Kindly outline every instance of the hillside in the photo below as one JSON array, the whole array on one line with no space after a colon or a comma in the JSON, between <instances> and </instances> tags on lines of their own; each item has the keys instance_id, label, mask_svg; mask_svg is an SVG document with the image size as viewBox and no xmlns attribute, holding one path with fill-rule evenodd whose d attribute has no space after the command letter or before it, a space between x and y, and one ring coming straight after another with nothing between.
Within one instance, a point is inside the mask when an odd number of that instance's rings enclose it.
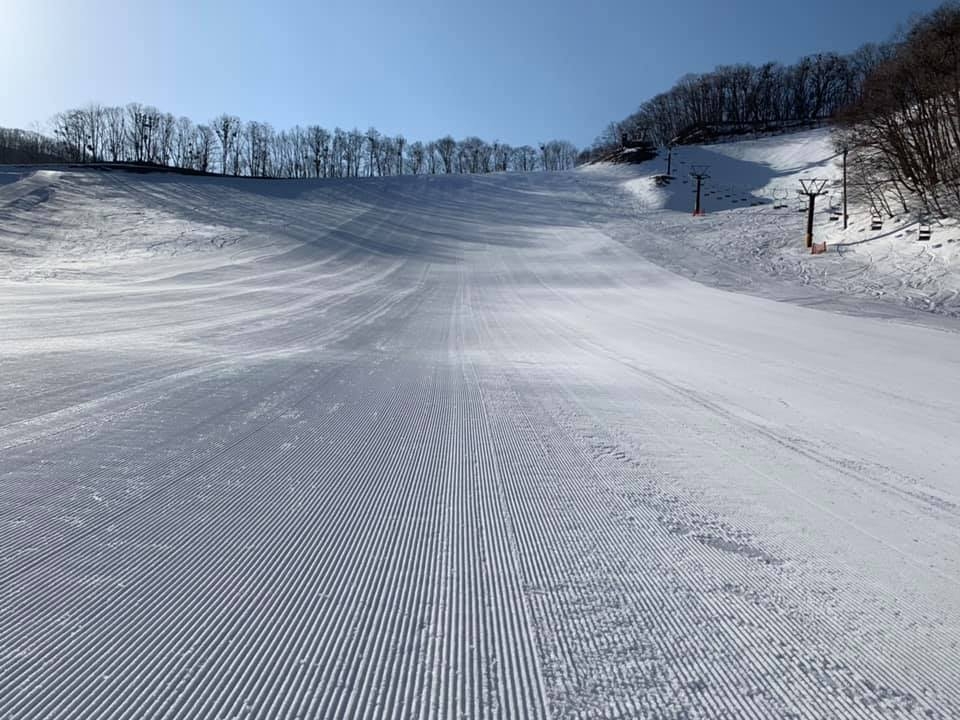
<instances>
[{"instance_id":1,"label":"hillside","mask_svg":"<svg viewBox=\"0 0 960 720\"><path fill-rule=\"evenodd\" d=\"M609 202L623 206L632 219L611 225L611 233L658 263L706 283L805 302L811 288L822 288L843 294L855 307L859 298L890 300L904 307L960 316L960 229L954 221L933 222L930 242L918 242L918 222L916 214L884 219L880 230L872 230L871 208L854 202L850 204L848 230L842 230L842 165L827 128L787 134L712 144L674 147L673 155L674 180L665 185L666 156L637 166L594 165L582 169L585 174L611 183L619 191ZM800 178L828 178L827 193L816 200L815 241L826 241L828 253L812 257L804 246L806 201L797 194ZM704 217L692 218L694 182L688 175L691 165L708 165L710 177L703 186ZM887 313L880 304L875 312Z\"/></svg>"}]
</instances>

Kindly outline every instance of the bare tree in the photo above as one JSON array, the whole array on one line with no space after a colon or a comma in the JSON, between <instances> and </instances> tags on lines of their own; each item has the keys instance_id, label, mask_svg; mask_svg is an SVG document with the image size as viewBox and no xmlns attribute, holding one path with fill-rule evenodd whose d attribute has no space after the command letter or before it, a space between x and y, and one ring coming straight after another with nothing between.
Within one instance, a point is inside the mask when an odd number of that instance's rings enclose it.
<instances>
[{"instance_id":1,"label":"bare tree","mask_svg":"<svg viewBox=\"0 0 960 720\"><path fill-rule=\"evenodd\" d=\"M366 138L356 127L347 134L347 155L348 177L359 177L363 158L363 148Z\"/></svg>"},{"instance_id":2,"label":"bare tree","mask_svg":"<svg viewBox=\"0 0 960 720\"><path fill-rule=\"evenodd\" d=\"M373 126L367 129L366 137L369 153L369 159L367 165L367 177L373 177L375 169L377 175L383 175L380 165L379 149L380 139L380 134Z\"/></svg>"},{"instance_id":3,"label":"bare tree","mask_svg":"<svg viewBox=\"0 0 960 720\"><path fill-rule=\"evenodd\" d=\"M328 177L327 165L329 153L329 146L331 137L329 132L320 126L314 125L308 127L306 132L309 151L310 162L312 166L315 178Z\"/></svg>"},{"instance_id":4,"label":"bare tree","mask_svg":"<svg viewBox=\"0 0 960 720\"><path fill-rule=\"evenodd\" d=\"M204 125L199 125L196 129L196 139L194 143L196 168L202 172L209 172L211 169L211 161L217 139L216 134L210 126Z\"/></svg>"},{"instance_id":5,"label":"bare tree","mask_svg":"<svg viewBox=\"0 0 960 720\"><path fill-rule=\"evenodd\" d=\"M505 172L509 170L510 161L513 156L513 149L507 144L495 142L493 146L494 172Z\"/></svg>"},{"instance_id":6,"label":"bare tree","mask_svg":"<svg viewBox=\"0 0 960 720\"><path fill-rule=\"evenodd\" d=\"M346 133L340 127L335 128L332 136L328 177L333 177L337 178L347 176L349 169L348 156L348 145Z\"/></svg>"},{"instance_id":7,"label":"bare tree","mask_svg":"<svg viewBox=\"0 0 960 720\"><path fill-rule=\"evenodd\" d=\"M440 161L438 148L436 141L431 141L424 146L424 155L427 168L430 174L438 174L440 167Z\"/></svg>"},{"instance_id":8,"label":"bare tree","mask_svg":"<svg viewBox=\"0 0 960 720\"><path fill-rule=\"evenodd\" d=\"M442 162L444 173L452 173L454 168L454 159L457 148L457 144L452 136L447 135L434 143Z\"/></svg>"},{"instance_id":9,"label":"bare tree","mask_svg":"<svg viewBox=\"0 0 960 720\"><path fill-rule=\"evenodd\" d=\"M84 162L87 158L87 142L86 119L83 112L76 110L70 110L55 115L52 121L54 135L62 144L66 154L69 159L76 162Z\"/></svg>"},{"instance_id":10,"label":"bare tree","mask_svg":"<svg viewBox=\"0 0 960 720\"><path fill-rule=\"evenodd\" d=\"M85 125L87 148L90 153L92 162L96 162L102 159L104 154L103 150L105 129L105 113L104 109L101 105L92 103L86 107L83 113L85 116Z\"/></svg>"},{"instance_id":11,"label":"bare tree","mask_svg":"<svg viewBox=\"0 0 960 720\"><path fill-rule=\"evenodd\" d=\"M180 117L175 121L173 144L173 156L176 167L194 169L196 150L195 146L196 134L196 129L192 121L186 117Z\"/></svg>"},{"instance_id":12,"label":"bare tree","mask_svg":"<svg viewBox=\"0 0 960 720\"><path fill-rule=\"evenodd\" d=\"M514 151L514 166L518 171L525 172L531 172L538 169L538 153L536 149L529 145L525 145L518 148Z\"/></svg>"},{"instance_id":13,"label":"bare tree","mask_svg":"<svg viewBox=\"0 0 960 720\"><path fill-rule=\"evenodd\" d=\"M106 152L112 162L118 162L127 159L127 144L126 115L122 107L109 107L104 110Z\"/></svg>"},{"instance_id":14,"label":"bare tree","mask_svg":"<svg viewBox=\"0 0 960 720\"><path fill-rule=\"evenodd\" d=\"M221 157L221 174L227 174L228 160L232 148L241 129L241 123L238 117L226 114L222 114L216 118L211 122L211 126L220 145Z\"/></svg>"},{"instance_id":15,"label":"bare tree","mask_svg":"<svg viewBox=\"0 0 960 720\"><path fill-rule=\"evenodd\" d=\"M406 138L402 135L398 135L394 140L394 144L396 148L396 174L401 175L403 174L404 160L404 149L406 145Z\"/></svg>"},{"instance_id":16,"label":"bare tree","mask_svg":"<svg viewBox=\"0 0 960 720\"><path fill-rule=\"evenodd\" d=\"M425 171L427 162L426 157L426 150L423 143L418 140L410 144L408 155L408 166L412 174L418 175Z\"/></svg>"}]
</instances>

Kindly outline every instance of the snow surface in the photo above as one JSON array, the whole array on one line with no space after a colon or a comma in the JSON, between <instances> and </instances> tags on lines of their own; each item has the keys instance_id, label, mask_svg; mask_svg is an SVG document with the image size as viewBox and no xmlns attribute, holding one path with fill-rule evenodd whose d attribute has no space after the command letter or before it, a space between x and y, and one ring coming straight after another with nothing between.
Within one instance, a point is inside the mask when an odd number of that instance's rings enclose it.
<instances>
[{"instance_id":1,"label":"snow surface","mask_svg":"<svg viewBox=\"0 0 960 720\"><path fill-rule=\"evenodd\" d=\"M586 173L594 179L605 178L613 187L606 200L615 207L632 209L634 223L608 224L607 232L662 265L700 281L717 286L755 292L770 297L800 299L817 287L844 295L853 311L903 315L888 304L874 305L861 302L864 298L880 299L907 308L960 317L960 229L954 221L933 222L930 242L918 242L918 213L904 213L894 219L886 218L880 231L872 231L870 208L850 204L848 230L842 230L842 164L830 140L829 128L713 145L674 148L672 183L659 187L653 177L666 172L666 156L639 166L591 166ZM798 196L801 177L830 180L816 205L815 242L827 241L828 253L812 257L805 246L806 200ZM703 186L702 203L707 215L691 222L695 183L688 175L691 164L708 164L710 177Z\"/></svg>"},{"instance_id":2,"label":"snow surface","mask_svg":"<svg viewBox=\"0 0 960 720\"><path fill-rule=\"evenodd\" d=\"M46 170L0 186L0 718L643 717L947 718L960 716L960 413L960 322L916 310L906 289L889 303L853 291L889 273L878 253L868 265L857 251L812 258L799 252L798 215L750 205L694 219L680 209L683 183L653 192L637 169L596 168L575 173L289 182ZM743 169L745 198L829 158L809 152L824 136L812 133L766 164L762 143L681 151ZM823 277L856 261L866 279L840 286Z\"/></svg>"}]
</instances>

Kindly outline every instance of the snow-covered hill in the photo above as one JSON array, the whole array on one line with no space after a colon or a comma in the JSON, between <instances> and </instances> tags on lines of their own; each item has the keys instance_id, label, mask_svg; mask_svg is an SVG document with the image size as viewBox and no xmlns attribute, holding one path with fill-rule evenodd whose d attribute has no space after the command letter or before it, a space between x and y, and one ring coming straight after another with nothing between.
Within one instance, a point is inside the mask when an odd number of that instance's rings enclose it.
<instances>
[{"instance_id":1,"label":"snow-covered hill","mask_svg":"<svg viewBox=\"0 0 960 720\"><path fill-rule=\"evenodd\" d=\"M807 289L789 290L797 286L826 288L845 295L854 306L859 298L888 299L912 308L960 316L960 228L954 222L934 223L930 242L918 242L918 217L909 214L893 219L885 218L881 230L871 230L871 209L850 204L848 230L842 230L842 163L830 140L829 128L704 146L680 146L673 151L673 180L668 185L654 179L666 172L666 156L639 166L590 166L582 172L606 179L621 191L608 199L631 209L635 225L611 228L613 234L661 264L705 282L783 297L804 297ZM815 241L827 243L828 253L812 257L805 247L806 200L797 195L802 177L828 179L827 194L816 200ZM704 183L702 203L707 215L692 219L694 184L688 173L692 165L708 165L710 178Z\"/></svg>"},{"instance_id":2,"label":"snow-covered hill","mask_svg":"<svg viewBox=\"0 0 960 720\"><path fill-rule=\"evenodd\" d=\"M774 213L759 194L803 168L812 135L764 167L774 148L744 145L678 151L678 166L708 157L717 167L704 219L681 210L690 190L679 180L660 195L620 168L548 174L277 182L70 170L24 173L0 188L0 719L220 718L922 718L960 718L960 509L959 320L936 315L937 329L914 322L901 302L854 305L813 284L815 268L846 267L858 253L811 258L801 251L798 212ZM643 255L738 289L729 293L683 278L648 261ZM743 290L850 313L826 312L746 294Z\"/></svg>"}]
</instances>

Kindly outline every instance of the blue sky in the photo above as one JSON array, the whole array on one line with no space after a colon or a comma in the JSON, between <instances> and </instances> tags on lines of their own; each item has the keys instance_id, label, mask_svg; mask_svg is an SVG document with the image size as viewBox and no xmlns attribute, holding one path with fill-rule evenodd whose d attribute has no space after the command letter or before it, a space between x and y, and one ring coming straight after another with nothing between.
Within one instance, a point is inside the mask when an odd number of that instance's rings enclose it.
<instances>
[{"instance_id":1,"label":"blue sky","mask_svg":"<svg viewBox=\"0 0 960 720\"><path fill-rule=\"evenodd\" d=\"M5 0L0 19L0 64L8 78L0 84L0 125L22 127L46 122L54 112L94 101L110 105L138 101L203 122L224 111L279 127L316 123L329 127L376 127L383 132L427 140L449 133L459 138L470 134L520 145L558 137L588 145L609 121L623 118L647 98L670 87L683 74L739 62L794 61L803 54L825 51L847 52L868 41L883 40L913 15L935 9L941 0L809 0L795 3L782 0L583 1L567 0L408 0L400 3L383 0L193 0Z\"/></svg>"}]
</instances>

